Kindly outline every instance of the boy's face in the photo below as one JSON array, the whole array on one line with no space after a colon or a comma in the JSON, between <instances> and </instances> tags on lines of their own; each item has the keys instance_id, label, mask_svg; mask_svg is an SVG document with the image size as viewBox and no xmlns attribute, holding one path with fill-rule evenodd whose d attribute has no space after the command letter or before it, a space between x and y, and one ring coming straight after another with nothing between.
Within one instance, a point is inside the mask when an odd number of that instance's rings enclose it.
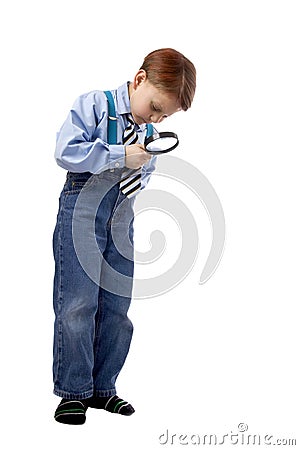
<instances>
[{"instance_id":1,"label":"boy's face","mask_svg":"<svg viewBox=\"0 0 300 450\"><path fill-rule=\"evenodd\" d=\"M175 97L156 88L153 84L148 81L146 73L144 70L140 70L136 75L133 82L129 87L129 91L131 110L135 122L139 125L143 123L159 123L176 112L181 110Z\"/></svg>"}]
</instances>

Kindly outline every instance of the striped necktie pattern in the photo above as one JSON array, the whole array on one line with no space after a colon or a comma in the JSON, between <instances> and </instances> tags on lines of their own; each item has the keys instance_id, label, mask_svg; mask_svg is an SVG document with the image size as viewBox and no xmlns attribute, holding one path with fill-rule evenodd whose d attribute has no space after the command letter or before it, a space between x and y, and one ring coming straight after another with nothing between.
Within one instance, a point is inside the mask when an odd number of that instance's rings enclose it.
<instances>
[{"instance_id":1,"label":"striped necktie pattern","mask_svg":"<svg viewBox=\"0 0 300 450\"><path fill-rule=\"evenodd\" d=\"M122 174L122 178L120 182L120 188L123 193L129 198L136 194L139 189L140 191L141 185L141 168L137 169L128 169ZM138 138L137 134L135 130L135 124L131 115L132 114L127 114L128 124L124 131L123 138L123 145L130 145L138 142Z\"/></svg>"}]
</instances>

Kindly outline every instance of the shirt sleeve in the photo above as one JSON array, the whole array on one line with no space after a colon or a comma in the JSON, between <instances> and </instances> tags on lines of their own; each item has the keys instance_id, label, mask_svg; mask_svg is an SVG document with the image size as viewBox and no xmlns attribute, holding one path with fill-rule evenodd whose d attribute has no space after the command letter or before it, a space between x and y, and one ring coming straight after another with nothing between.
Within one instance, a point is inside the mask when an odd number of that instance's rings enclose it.
<instances>
[{"instance_id":1,"label":"shirt sleeve","mask_svg":"<svg viewBox=\"0 0 300 450\"><path fill-rule=\"evenodd\" d=\"M125 163L125 150L124 145L109 145L107 142L107 131L108 109L107 100L105 94L100 91L94 91L78 97L73 106L60 130L57 135L55 154L55 158L58 165L67 170L78 173L85 172L98 173L105 165L109 168L124 167Z\"/></svg>"}]
</instances>

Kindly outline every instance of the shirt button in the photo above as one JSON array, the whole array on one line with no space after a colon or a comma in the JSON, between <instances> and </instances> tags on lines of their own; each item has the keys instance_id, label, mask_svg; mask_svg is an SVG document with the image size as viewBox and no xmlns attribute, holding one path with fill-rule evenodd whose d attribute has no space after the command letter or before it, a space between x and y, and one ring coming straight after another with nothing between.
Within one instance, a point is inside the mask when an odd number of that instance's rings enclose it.
<instances>
[{"instance_id":1,"label":"shirt button","mask_svg":"<svg viewBox=\"0 0 300 450\"><path fill-rule=\"evenodd\" d=\"M114 166L118 168L120 166L119 162L117 162L114 164L116 165Z\"/></svg>"}]
</instances>

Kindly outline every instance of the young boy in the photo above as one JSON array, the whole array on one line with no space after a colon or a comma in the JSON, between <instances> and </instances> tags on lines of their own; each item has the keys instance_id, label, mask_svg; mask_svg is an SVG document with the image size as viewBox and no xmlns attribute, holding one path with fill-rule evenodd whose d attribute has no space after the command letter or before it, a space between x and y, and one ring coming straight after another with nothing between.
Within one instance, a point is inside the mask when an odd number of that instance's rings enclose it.
<instances>
[{"instance_id":1,"label":"young boy","mask_svg":"<svg viewBox=\"0 0 300 450\"><path fill-rule=\"evenodd\" d=\"M55 314L53 375L54 379L54 394L63 397L55 412L55 418L58 422L70 424L84 424L88 406L128 416L134 412L134 407L116 395L115 381L123 366L129 350L133 329L132 324L127 315L131 299L133 271L133 228L131 218L135 198L139 191L145 187L155 167L155 159L146 152L143 145L147 124L160 122L180 110L186 111L191 105L196 87L196 72L192 62L175 50L168 48L154 51L148 55L132 81L111 92L115 108L117 141L113 143L109 142L108 133L109 111L107 95L101 91L93 91L78 97L58 134L55 156L58 164L68 171L67 179L61 194L53 242L55 265L54 288L54 310ZM74 221L84 224L92 219L94 226L94 235L101 254L107 265L99 262L99 282L94 281L80 263L74 240ZM110 186L100 203L94 218L89 208L88 202L76 202L83 191L88 197L91 180L94 186ZM112 218L116 222L121 234L129 236L126 253L120 251L112 236ZM122 289L116 280L116 290L108 288L104 278L110 278L108 266L129 280ZM81 247L87 248L87 256L93 258L88 252L88 236L83 227L80 234ZM114 215L118 209L122 211L122 217L115 220Z\"/></svg>"}]
</instances>

